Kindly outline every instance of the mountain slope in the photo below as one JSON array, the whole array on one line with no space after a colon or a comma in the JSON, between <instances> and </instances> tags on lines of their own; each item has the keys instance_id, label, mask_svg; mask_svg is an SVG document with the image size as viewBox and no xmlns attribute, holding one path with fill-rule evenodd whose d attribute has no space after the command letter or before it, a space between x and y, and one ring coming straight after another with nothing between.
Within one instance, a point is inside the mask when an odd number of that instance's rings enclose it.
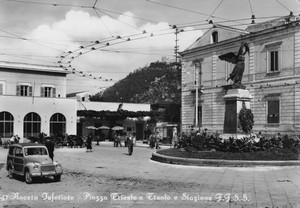
<instances>
[{"instance_id":1,"label":"mountain slope","mask_svg":"<svg viewBox=\"0 0 300 208\"><path fill-rule=\"evenodd\" d=\"M164 62L154 62L148 66L138 69L131 73L126 77L104 91L102 96L100 98L99 94L91 97L91 100L95 101L114 102L146 103L155 104L168 104L173 103L180 104L181 100L181 69L172 64Z\"/></svg>"}]
</instances>

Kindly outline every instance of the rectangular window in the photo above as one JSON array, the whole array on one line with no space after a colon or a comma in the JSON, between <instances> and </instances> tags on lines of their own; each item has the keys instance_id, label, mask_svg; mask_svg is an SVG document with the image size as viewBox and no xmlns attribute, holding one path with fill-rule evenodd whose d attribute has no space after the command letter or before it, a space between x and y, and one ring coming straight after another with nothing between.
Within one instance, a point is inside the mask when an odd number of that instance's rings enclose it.
<instances>
[{"instance_id":1,"label":"rectangular window","mask_svg":"<svg viewBox=\"0 0 300 208\"><path fill-rule=\"evenodd\" d=\"M16 89L17 93L15 93L19 96L32 96L32 86L26 84L24 85L20 84L22 85L17 85L17 91Z\"/></svg>"},{"instance_id":2,"label":"rectangular window","mask_svg":"<svg viewBox=\"0 0 300 208\"><path fill-rule=\"evenodd\" d=\"M28 96L29 94L29 86L25 85L21 85L20 88L20 95L23 96Z\"/></svg>"},{"instance_id":3,"label":"rectangular window","mask_svg":"<svg viewBox=\"0 0 300 208\"><path fill-rule=\"evenodd\" d=\"M280 42L276 42L268 44L265 46L267 54L267 73L271 73L278 72L281 70L281 49L282 41L278 41Z\"/></svg>"},{"instance_id":4,"label":"rectangular window","mask_svg":"<svg viewBox=\"0 0 300 208\"><path fill-rule=\"evenodd\" d=\"M279 62L278 51L274 50L276 51L270 51L270 72L275 72L279 71Z\"/></svg>"},{"instance_id":5,"label":"rectangular window","mask_svg":"<svg viewBox=\"0 0 300 208\"><path fill-rule=\"evenodd\" d=\"M52 93L52 87L45 87L44 90L44 97L51 97Z\"/></svg>"},{"instance_id":6,"label":"rectangular window","mask_svg":"<svg viewBox=\"0 0 300 208\"><path fill-rule=\"evenodd\" d=\"M50 86L45 86L41 87L41 97L55 97L56 95L56 89L54 87Z\"/></svg>"},{"instance_id":7,"label":"rectangular window","mask_svg":"<svg viewBox=\"0 0 300 208\"><path fill-rule=\"evenodd\" d=\"M267 101L268 105L268 111L267 120L268 124L279 124L280 119L279 104L280 104L279 100L269 100L271 101Z\"/></svg>"},{"instance_id":8,"label":"rectangular window","mask_svg":"<svg viewBox=\"0 0 300 208\"><path fill-rule=\"evenodd\" d=\"M201 127L202 125L202 106L198 106L198 123Z\"/></svg>"},{"instance_id":9,"label":"rectangular window","mask_svg":"<svg viewBox=\"0 0 300 208\"><path fill-rule=\"evenodd\" d=\"M22 157L23 157L23 153L22 148L18 148L18 146L15 151L15 156Z\"/></svg>"}]
</instances>

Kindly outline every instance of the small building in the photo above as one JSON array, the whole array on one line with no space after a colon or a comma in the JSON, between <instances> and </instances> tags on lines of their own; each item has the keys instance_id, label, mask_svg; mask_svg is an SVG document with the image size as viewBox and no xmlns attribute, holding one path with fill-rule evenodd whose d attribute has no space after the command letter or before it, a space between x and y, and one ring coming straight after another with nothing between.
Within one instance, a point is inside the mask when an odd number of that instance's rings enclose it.
<instances>
[{"instance_id":1,"label":"small building","mask_svg":"<svg viewBox=\"0 0 300 208\"><path fill-rule=\"evenodd\" d=\"M63 134L76 134L76 113L77 103L75 99L66 99L66 77L69 72L66 71L58 67L8 62L0 62L0 138L8 138L13 135L17 135L22 138L37 137L42 131L48 135Z\"/></svg>"},{"instance_id":2,"label":"small building","mask_svg":"<svg viewBox=\"0 0 300 208\"><path fill-rule=\"evenodd\" d=\"M254 116L254 132L261 132L273 134L278 132L290 134L300 134L300 21L295 17L291 15L262 23L251 25L245 30L219 25L215 25L210 29L191 46L181 53L183 61L182 76L182 131L187 133L196 128L206 128L210 131L218 132L222 133L223 129L225 109L225 104L224 97L227 91L227 86L233 83L226 81L233 69L234 65L228 62L223 61L218 58L220 55L232 52L237 53L242 42L247 42L250 49L250 54L245 56L245 68L242 83L250 93L251 97L250 103L250 107Z\"/></svg>"},{"instance_id":3,"label":"small building","mask_svg":"<svg viewBox=\"0 0 300 208\"><path fill-rule=\"evenodd\" d=\"M109 134L109 130L101 129L91 130L86 127L93 126L97 128L104 126L111 128L115 126L119 126L123 127L122 132L124 136L130 134L136 134L137 140L143 140L145 135L144 133L147 128L146 120L147 122L147 117L133 118L128 117L123 119L117 120L111 120L107 118L103 117L81 117L83 118L78 118L77 135L86 136L91 133L94 135L98 135L104 132L105 136L105 139L112 139L108 138ZM141 111L146 112L150 112L151 109L150 104L128 103L99 102L84 102L78 101L77 105L77 109L80 111L86 110L87 111L91 111L99 112L101 111L114 112L123 111L121 110L132 112L137 112Z\"/></svg>"}]
</instances>

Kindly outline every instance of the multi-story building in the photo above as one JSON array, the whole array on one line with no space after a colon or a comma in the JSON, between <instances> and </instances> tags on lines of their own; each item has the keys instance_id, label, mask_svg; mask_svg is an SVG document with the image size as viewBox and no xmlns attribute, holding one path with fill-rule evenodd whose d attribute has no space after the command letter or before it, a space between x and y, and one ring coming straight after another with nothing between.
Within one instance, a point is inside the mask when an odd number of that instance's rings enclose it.
<instances>
[{"instance_id":1,"label":"multi-story building","mask_svg":"<svg viewBox=\"0 0 300 208\"><path fill-rule=\"evenodd\" d=\"M32 136L38 136L42 131L48 135L60 134L76 134L77 106L76 100L66 98L66 77L69 72L61 68L48 66L22 64L18 63L0 62L0 138L8 138L16 134L22 138L28 138Z\"/></svg>"},{"instance_id":2,"label":"multi-story building","mask_svg":"<svg viewBox=\"0 0 300 208\"><path fill-rule=\"evenodd\" d=\"M300 21L293 16L287 16L281 18L249 26L246 30L241 30L229 27L219 25L215 25L186 50L180 53L183 59L182 78L182 131L188 132L197 127L206 128L210 131L223 131L225 108L225 102L224 97L231 82L226 81L234 66L233 64L220 60L219 56L229 52L233 52L237 53L242 42L248 42L251 54L245 56L245 68L242 83L250 93L251 96L250 107L254 115L254 132L262 131L268 133L274 133L279 132L283 133L300 134L300 25Z\"/></svg>"}]
</instances>

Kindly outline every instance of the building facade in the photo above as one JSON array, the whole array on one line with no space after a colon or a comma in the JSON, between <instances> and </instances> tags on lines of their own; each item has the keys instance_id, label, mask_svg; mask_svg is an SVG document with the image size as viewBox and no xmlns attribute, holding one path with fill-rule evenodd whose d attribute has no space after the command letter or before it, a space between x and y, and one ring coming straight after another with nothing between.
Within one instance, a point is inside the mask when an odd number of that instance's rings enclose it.
<instances>
[{"instance_id":1,"label":"building facade","mask_svg":"<svg viewBox=\"0 0 300 208\"><path fill-rule=\"evenodd\" d=\"M248 42L251 54L245 56L245 70L243 76L242 84L245 85L251 96L250 107L254 116L254 124L253 131L272 134L278 132L292 134L300 134L300 128L300 29L299 20L292 16L288 16L274 20L249 26L245 31L219 25L215 25L193 44L181 54L183 60L182 77L182 132L189 132L196 128L206 128L210 131L222 133L224 124L225 106L224 96L226 95L228 87L232 82L226 81L234 66L233 64L220 60L219 56L229 52L233 52L237 53L242 42Z\"/></svg>"},{"instance_id":2,"label":"building facade","mask_svg":"<svg viewBox=\"0 0 300 208\"><path fill-rule=\"evenodd\" d=\"M77 104L75 99L66 99L66 77L69 72L56 67L16 63L0 62L0 138L8 138L13 135L17 135L22 138L28 138L32 136L38 136L42 131L48 135L54 135L59 133L64 134L76 134L76 114Z\"/></svg>"}]
</instances>

